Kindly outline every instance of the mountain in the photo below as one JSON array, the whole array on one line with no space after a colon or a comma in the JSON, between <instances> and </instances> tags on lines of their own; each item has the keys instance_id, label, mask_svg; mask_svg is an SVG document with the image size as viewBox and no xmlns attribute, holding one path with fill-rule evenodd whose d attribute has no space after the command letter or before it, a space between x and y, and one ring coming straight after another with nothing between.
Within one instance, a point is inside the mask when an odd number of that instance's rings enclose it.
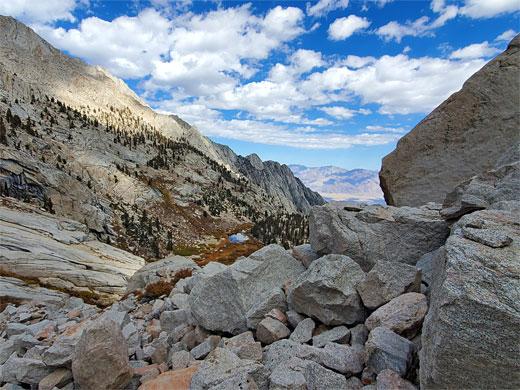
<instances>
[{"instance_id":1,"label":"mountain","mask_svg":"<svg viewBox=\"0 0 520 390\"><path fill-rule=\"evenodd\" d=\"M485 170L494 167L500 156L520 139L520 34L511 41L506 51L492 60L465 82L461 90L451 96L418 124L407 135L400 139L395 150L383 159L380 174L381 186L388 204L398 206L418 206L431 202L442 203L447 193L460 183Z\"/></svg>"},{"instance_id":2,"label":"mountain","mask_svg":"<svg viewBox=\"0 0 520 390\"><path fill-rule=\"evenodd\" d=\"M320 194L326 199L332 201L358 201L372 203L384 203L382 192L379 185L379 180L377 171L362 169L347 170L342 168L332 166L318 167L308 167L301 165L289 165L289 167L296 176L307 186Z\"/></svg>"},{"instance_id":3,"label":"mountain","mask_svg":"<svg viewBox=\"0 0 520 390\"><path fill-rule=\"evenodd\" d=\"M247 230L268 216L273 220L294 213L306 214L312 205L325 203L321 197L304 186L287 167L274 162L263 162L253 156L239 157L228 147L214 143L201 135L198 129L174 115L159 115L144 103L124 82L98 66L91 66L69 57L53 47L24 25L9 17L0 17L0 142L0 195L25 201L52 213L59 218L67 218L83 224L90 235L151 260L173 253L201 255L200 261L209 261L210 254L223 249L222 237L240 230ZM296 243L294 235L284 241L287 245ZM258 249L258 241L250 240L251 249ZM296 240L305 240L303 226ZM282 242L281 232L273 240ZM244 254L242 245L237 252Z\"/></svg>"}]
</instances>

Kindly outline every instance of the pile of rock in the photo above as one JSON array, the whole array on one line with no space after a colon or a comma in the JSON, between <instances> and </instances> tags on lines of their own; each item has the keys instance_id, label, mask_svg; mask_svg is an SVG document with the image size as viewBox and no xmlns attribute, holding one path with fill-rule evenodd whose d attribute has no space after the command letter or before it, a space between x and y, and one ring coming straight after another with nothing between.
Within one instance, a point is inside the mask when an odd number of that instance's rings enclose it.
<instances>
[{"instance_id":1,"label":"pile of rock","mask_svg":"<svg viewBox=\"0 0 520 390\"><path fill-rule=\"evenodd\" d=\"M343 255L330 255L311 261L308 269L281 247L272 244L230 266L213 263L201 270L194 269L194 276L179 281L169 295L154 299L138 298L139 294L133 294L103 310L62 294L61 300L39 301L28 286L15 279L6 278L26 292L22 302L10 303L0 315L1 342L0 347L0 382L11 390L38 384L39 389L107 388L120 389L228 389L232 388L315 389L376 387L376 383L394 382L411 389L417 382L417 352L420 341L417 335L427 310L426 297L420 293L420 269L401 263L380 264L367 274L353 260ZM153 279L150 274L168 275L168 260L161 269L156 263L141 271L129 285ZM377 280L374 289L366 289L371 280ZM309 248L296 248L295 253L305 250Z\"/></svg>"}]
</instances>

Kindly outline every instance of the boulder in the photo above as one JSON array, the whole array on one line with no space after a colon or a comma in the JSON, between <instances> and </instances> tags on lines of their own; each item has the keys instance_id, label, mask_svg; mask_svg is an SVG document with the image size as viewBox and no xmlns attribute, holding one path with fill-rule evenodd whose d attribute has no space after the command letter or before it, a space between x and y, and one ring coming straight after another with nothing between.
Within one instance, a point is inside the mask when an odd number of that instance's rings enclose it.
<instances>
[{"instance_id":1,"label":"boulder","mask_svg":"<svg viewBox=\"0 0 520 390\"><path fill-rule=\"evenodd\" d=\"M341 344L345 344L350 341L351 333L347 327L343 326L338 326L328 330L324 331L317 335L312 338L313 342L313 346L318 347L324 347L327 343L331 342L335 342Z\"/></svg>"},{"instance_id":2,"label":"boulder","mask_svg":"<svg viewBox=\"0 0 520 390\"><path fill-rule=\"evenodd\" d=\"M377 376L377 390L392 390L396 389L401 390L417 390L417 388L410 382L404 379L397 373L389 369L385 369L380 372Z\"/></svg>"},{"instance_id":3,"label":"boulder","mask_svg":"<svg viewBox=\"0 0 520 390\"><path fill-rule=\"evenodd\" d=\"M126 342L122 334L120 326L109 318L105 317L95 321L86 328L83 333L75 350L72 362L72 370L74 379L84 390L106 388L115 389L123 389L128 383L132 377L132 370L129 364L128 353Z\"/></svg>"},{"instance_id":4,"label":"boulder","mask_svg":"<svg viewBox=\"0 0 520 390\"><path fill-rule=\"evenodd\" d=\"M280 364L274 369L269 377L269 390L307 390L307 382L304 373L306 362L296 357L291 357L290 359Z\"/></svg>"},{"instance_id":5,"label":"boulder","mask_svg":"<svg viewBox=\"0 0 520 390\"><path fill-rule=\"evenodd\" d=\"M465 214L478 210L492 208L494 204L511 201L519 201L520 185L520 142L504 154L493 169L487 170L460 183L455 189L448 193L443 203L443 207L440 213L447 220L455 219Z\"/></svg>"},{"instance_id":6,"label":"boulder","mask_svg":"<svg viewBox=\"0 0 520 390\"><path fill-rule=\"evenodd\" d=\"M342 345L330 342L325 345L321 359L321 364L343 374L348 377L361 373L364 367L364 351L363 347L358 345L352 346Z\"/></svg>"},{"instance_id":7,"label":"boulder","mask_svg":"<svg viewBox=\"0 0 520 390\"><path fill-rule=\"evenodd\" d=\"M73 381L72 372L68 369L62 368L58 368L40 381L38 386L38 390L51 390L56 387L61 388Z\"/></svg>"},{"instance_id":8,"label":"boulder","mask_svg":"<svg viewBox=\"0 0 520 390\"><path fill-rule=\"evenodd\" d=\"M214 331L221 331L234 334L238 334L248 330L247 325L246 314L258 297L267 291L282 287L287 281L294 282L305 270L304 266L290 255L281 247L274 245L269 245L252 254L249 258L239 260L232 265L194 284L190 294L190 305L192 313L199 324L205 328Z\"/></svg>"},{"instance_id":9,"label":"boulder","mask_svg":"<svg viewBox=\"0 0 520 390\"><path fill-rule=\"evenodd\" d=\"M0 369L0 383L5 382L20 383L34 385L40 382L44 378L51 373L54 369L45 365L43 361L36 359L21 357L23 358L18 357L14 352Z\"/></svg>"},{"instance_id":10,"label":"boulder","mask_svg":"<svg viewBox=\"0 0 520 390\"><path fill-rule=\"evenodd\" d=\"M190 352L184 351L183 350L179 351L175 351L172 349L169 354L167 361L168 364L171 369L174 370L182 369L188 367L194 359Z\"/></svg>"},{"instance_id":11,"label":"boulder","mask_svg":"<svg viewBox=\"0 0 520 390\"><path fill-rule=\"evenodd\" d=\"M249 331L233 337L222 341L220 346L229 350L237 355L240 359L251 360L261 362L262 358L262 347L260 342L256 342L253 336L252 332Z\"/></svg>"},{"instance_id":12,"label":"boulder","mask_svg":"<svg viewBox=\"0 0 520 390\"><path fill-rule=\"evenodd\" d=\"M402 376L406 374L412 362L412 354L414 349L412 342L400 336L388 329L383 327L379 327L372 330L369 335L365 348L365 354L364 358L366 366L372 373L377 374L386 369L390 369L398 373Z\"/></svg>"},{"instance_id":13,"label":"boulder","mask_svg":"<svg viewBox=\"0 0 520 390\"><path fill-rule=\"evenodd\" d=\"M423 325L420 376L422 389L453 388L520 388L518 336L520 332L520 302L519 298L520 284L520 264L518 255L520 251L520 226L519 213L499 210L482 210L464 216L453 226L451 235L433 265L433 278L430 309Z\"/></svg>"},{"instance_id":14,"label":"boulder","mask_svg":"<svg viewBox=\"0 0 520 390\"><path fill-rule=\"evenodd\" d=\"M365 324L369 331L380 326L387 328L404 337L410 339L414 338L419 331L428 310L427 300L425 295L418 293L406 293L392 300L372 313L367 319Z\"/></svg>"},{"instance_id":15,"label":"boulder","mask_svg":"<svg viewBox=\"0 0 520 390\"><path fill-rule=\"evenodd\" d=\"M192 378L190 385L190 389L199 389L203 390L208 389L236 375L244 373L249 374L254 378L255 374L262 369L262 365L256 362L241 359L229 350L222 348L215 348L202 363L199 369Z\"/></svg>"},{"instance_id":16,"label":"boulder","mask_svg":"<svg viewBox=\"0 0 520 390\"><path fill-rule=\"evenodd\" d=\"M156 282L160 280L170 281L176 273L182 270L189 270L194 271L200 269L194 261L189 258L178 256L171 256L155 262L149 263L135 272L128 282L126 293L145 288L148 284Z\"/></svg>"},{"instance_id":17,"label":"boulder","mask_svg":"<svg viewBox=\"0 0 520 390\"><path fill-rule=\"evenodd\" d=\"M312 339L312 335L315 328L315 324L313 320L309 318L307 318L298 323L298 324L290 336L290 340L301 343L306 343Z\"/></svg>"},{"instance_id":18,"label":"boulder","mask_svg":"<svg viewBox=\"0 0 520 390\"><path fill-rule=\"evenodd\" d=\"M355 287L360 282L364 279L365 275L357 263L348 257L341 255L327 255L313 262L307 270L289 288L288 300L297 312L302 313L319 320L325 324L330 325L352 324L364 321L366 313Z\"/></svg>"},{"instance_id":19,"label":"boulder","mask_svg":"<svg viewBox=\"0 0 520 390\"><path fill-rule=\"evenodd\" d=\"M265 344L271 344L276 341L286 338L291 334L290 330L281 322L275 319L269 317L265 317L259 324L256 332L256 336L259 341Z\"/></svg>"},{"instance_id":20,"label":"boulder","mask_svg":"<svg viewBox=\"0 0 520 390\"><path fill-rule=\"evenodd\" d=\"M75 349L85 329L91 324L91 320L83 320L83 321L73 326L62 333L56 338L51 346L44 352L42 357L45 364L52 367L70 367Z\"/></svg>"},{"instance_id":21,"label":"boulder","mask_svg":"<svg viewBox=\"0 0 520 390\"><path fill-rule=\"evenodd\" d=\"M264 357L263 362L267 370L271 371L279 365L293 357L296 357L305 360L310 360L319 363L323 352L322 349L299 343L289 340L280 340L264 348Z\"/></svg>"},{"instance_id":22,"label":"boulder","mask_svg":"<svg viewBox=\"0 0 520 390\"><path fill-rule=\"evenodd\" d=\"M266 314L270 312L273 309L277 309L283 312L287 311L287 303L285 294L281 288L277 287L266 291L259 296L252 305L246 314L247 324L248 328L252 329L256 329Z\"/></svg>"},{"instance_id":23,"label":"boulder","mask_svg":"<svg viewBox=\"0 0 520 390\"><path fill-rule=\"evenodd\" d=\"M198 360L204 359L208 354L218 346L221 340L221 337L216 335L212 335L207 337L204 341L190 351L194 358Z\"/></svg>"},{"instance_id":24,"label":"boulder","mask_svg":"<svg viewBox=\"0 0 520 390\"><path fill-rule=\"evenodd\" d=\"M344 376L333 371L325 368L319 364L308 360L305 365L304 376L306 380L307 390L327 390L332 389L345 390L349 389L347 381Z\"/></svg>"},{"instance_id":25,"label":"boulder","mask_svg":"<svg viewBox=\"0 0 520 390\"><path fill-rule=\"evenodd\" d=\"M319 257L312 249L310 244L303 244L293 248L292 253L293 257L299 261L307 268L309 267L311 263L319 258Z\"/></svg>"},{"instance_id":26,"label":"boulder","mask_svg":"<svg viewBox=\"0 0 520 390\"><path fill-rule=\"evenodd\" d=\"M354 345L356 344L361 345L365 345L369 332L365 325L363 324L359 324L354 327L350 329L351 336L350 340L350 344Z\"/></svg>"},{"instance_id":27,"label":"boulder","mask_svg":"<svg viewBox=\"0 0 520 390\"><path fill-rule=\"evenodd\" d=\"M193 376L197 371L200 367L198 365L186 368L177 370L164 372L154 379L148 381L142 384L139 388L139 390L169 390L173 389L178 390L188 390L190 387L190 383Z\"/></svg>"},{"instance_id":28,"label":"boulder","mask_svg":"<svg viewBox=\"0 0 520 390\"><path fill-rule=\"evenodd\" d=\"M429 202L441 203L448 192L460 183L483 171L494 167L501 155L520 139L520 108L518 101L520 62L520 37L516 36L512 41L505 52L492 60L465 82L461 90L453 94L399 141L395 150L384 158L379 176L387 204L398 206L419 206Z\"/></svg>"},{"instance_id":29,"label":"boulder","mask_svg":"<svg viewBox=\"0 0 520 390\"><path fill-rule=\"evenodd\" d=\"M421 286L421 272L416 267L406 264L386 261L382 260L377 262L367 275L365 279L357 286L357 290L365 306L372 310L376 309L402 294L410 292L420 292Z\"/></svg>"},{"instance_id":30,"label":"boulder","mask_svg":"<svg viewBox=\"0 0 520 390\"><path fill-rule=\"evenodd\" d=\"M443 245L449 233L449 228L439 214L440 206L434 204L418 208L403 207L399 208L380 205L363 205L361 211L348 211L336 205L330 204L324 206L312 208L309 217L310 242L313 249L320 255L334 253L348 256L358 263L366 273L379 261L397 262L415 265L422 255L437 249Z\"/></svg>"}]
</instances>

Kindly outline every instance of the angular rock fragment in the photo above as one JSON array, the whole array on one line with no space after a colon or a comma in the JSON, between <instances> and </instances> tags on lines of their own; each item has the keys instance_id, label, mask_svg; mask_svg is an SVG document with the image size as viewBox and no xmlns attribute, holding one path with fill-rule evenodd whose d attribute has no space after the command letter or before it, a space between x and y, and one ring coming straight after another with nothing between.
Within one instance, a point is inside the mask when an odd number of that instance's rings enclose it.
<instances>
[{"instance_id":1,"label":"angular rock fragment","mask_svg":"<svg viewBox=\"0 0 520 390\"><path fill-rule=\"evenodd\" d=\"M426 298L423 294L417 293L407 293L395 298L372 313L367 319L365 323L366 327L370 331L375 328L382 326L389 329L398 334L411 340L419 331L428 310L428 306Z\"/></svg>"},{"instance_id":2,"label":"angular rock fragment","mask_svg":"<svg viewBox=\"0 0 520 390\"><path fill-rule=\"evenodd\" d=\"M258 340L265 344L271 344L276 341L286 338L291 334L290 330L281 322L275 319L269 317L265 317L259 324L257 329L256 336Z\"/></svg>"},{"instance_id":3,"label":"angular rock fragment","mask_svg":"<svg viewBox=\"0 0 520 390\"><path fill-rule=\"evenodd\" d=\"M355 287L359 283L364 279L365 275L357 263L344 255L327 255L313 262L309 268L290 287L288 298L289 303L299 312L315 318L328 325L352 324L364 321L366 313Z\"/></svg>"},{"instance_id":4,"label":"angular rock fragment","mask_svg":"<svg viewBox=\"0 0 520 390\"><path fill-rule=\"evenodd\" d=\"M350 341L351 333L347 327L343 326L338 326L328 330L324 331L318 335L317 335L312 338L313 342L313 346L318 347L323 347L330 342L334 342L340 344L345 344Z\"/></svg>"},{"instance_id":5,"label":"angular rock fragment","mask_svg":"<svg viewBox=\"0 0 520 390\"><path fill-rule=\"evenodd\" d=\"M406 264L393 262L382 260L377 263L366 276L366 278L356 287L365 307L374 310L402 294L409 292L420 292L421 282L421 273L416 267Z\"/></svg>"},{"instance_id":6,"label":"angular rock fragment","mask_svg":"<svg viewBox=\"0 0 520 390\"><path fill-rule=\"evenodd\" d=\"M300 322L299 322L292 334L290 336L290 340L301 343L306 343L312 339L312 334L315 328L315 324L313 320L309 318L307 318Z\"/></svg>"},{"instance_id":7,"label":"angular rock fragment","mask_svg":"<svg viewBox=\"0 0 520 390\"><path fill-rule=\"evenodd\" d=\"M72 370L75 381L85 390L102 388L119 389L123 389L132 377L132 370L129 364L128 355L128 348L119 325L108 318L101 318L92 323L84 331L75 350L72 362Z\"/></svg>"},{"instance_id":8,"label":"angular rock fragment","mask_svg":"<svg viewBox=\"0 0 520 390\"><path fill-rule=\"evenodd\" d=\"M330 342L326 344L321 357L321 363L325 366L343 374L349 377L361 373L364 367L364 348L358 345L352 346L347 346Z\"/></svg>"},{"instance_id":9,"label":"angular rock fragment","mask_svg":"<svg viewBox=\"0 0 520 390\"><path fill-rule=\"evenodd\" d=\"M383 327L379 327L372 330L369 335L365 348L365 364L373 373L377 374L383 370L388 368L398 373L403 377L406 373L412 361L413 346L412 342L400 336L388 329Z\"/></svg>"}]
</instances>

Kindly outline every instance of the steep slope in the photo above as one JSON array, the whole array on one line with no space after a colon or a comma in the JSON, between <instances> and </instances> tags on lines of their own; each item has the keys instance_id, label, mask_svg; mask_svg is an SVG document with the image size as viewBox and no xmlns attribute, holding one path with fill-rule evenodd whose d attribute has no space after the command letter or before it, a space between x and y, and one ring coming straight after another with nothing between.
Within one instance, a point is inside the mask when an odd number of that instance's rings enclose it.
<instances>
[{"instance_id":1,"label":"steep slope","mask_svg":"<svg viewBox=\"0 0 520 390\"><path fill-rule=\"evenodd\" d=\"M312 204L324 203L321 198L306 188L278 163L268 163L269 170L259 177L254 170L239 169L243 164L234 164L246 159L200 135L197 129L175 116L159 115L144 104L124 83L101 68L89 66L76 59L71 59L49 45L28 28L11 18L0 17L0 173L0 197L16 198L40 207L60 218L69 218L84 224L92 236L150 260L163 257L171 253L199 256L200 263L208 261L214 253L225 253L228 262L257 249L261 244L250 235L249 230L263 219L308 210ZM249 234L251 240L232 251L226 237L238 231ZM288 244L296 244L307 238L301 235L297 241L285 240ZM277 243L282 239L280 234L270 238ZM0 252L10 250L2 246Z\"/></svg>"},{"instance_id":2,"label":"steep slope","mask_svg":"<svg viewBox=\"0 0 520 390\"><path fill-rule=\"evenodd\" d=\"M509 147L520 139L520 35L511 41L506 51L491 61L469 79L465 83L460 91L455 93L418 124L413 130L399 141L395 150L383 159L380 175L381 186L388 204L399 206L416 206L432 202L442 203L446 194L461 182L481 172L494 166L498 159Z\"/></svg>"},{"instance_id":3,"label":"steep slope","mask_svg":"<svg viewBox=\"0 0 520 390\"><path fill-rule=\"evenodd\" d=\"M72 59L50 45L27 27L12 18L0 16L0 81L2 88L8 91L11 100L33 95L38 99L48 95L85 114L90 118L97 118L101 124L124 127L129 125L128 121L120 120L122 115L129 114L132 118L134 127L157 130L161 135L174 140L188 143L219 164L232 170L238 157L230 150L223 154L220 147L201 135L197 128L190 125L177 116L158 114L149 107L121 80L113 76L100 66L91 66L84 63L79 59ZM278 188L273 193L281 208L288 212L307 212L311 205L324 203L321 197L300 185L294 185L294 178L291 172L274 163L270 166L281 173L281 178L273 187L268 182L273 175L267 175L267 179L259 180L253 171L250 180L263 188Z\"/></svg>"},{"instance_id":4,"label":"steep slope","mask_svg":"<svg viewBox=\"0 0 520 390\"><path fill-rule=\"evenodd\" d=\"M334 201L356 201L380 203L383 202L383 196L379 184L378 172L365 169L360 169L348 170L334 166L316 167L308 167L301 165L288 165L292 171L306 186L319 193L327 199Z\"/></svg>"}]
</instances>

